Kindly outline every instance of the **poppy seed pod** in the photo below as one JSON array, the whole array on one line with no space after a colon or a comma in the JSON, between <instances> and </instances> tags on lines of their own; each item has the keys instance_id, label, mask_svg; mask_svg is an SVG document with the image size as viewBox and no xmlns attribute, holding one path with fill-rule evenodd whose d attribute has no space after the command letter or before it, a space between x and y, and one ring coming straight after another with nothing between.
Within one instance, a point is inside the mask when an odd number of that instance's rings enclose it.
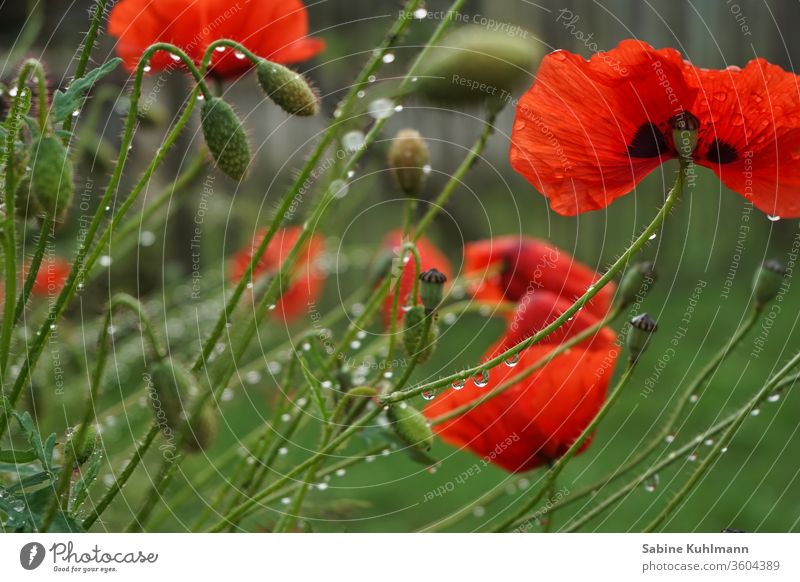
<instances>
[{"instance_id":1,"label":"poppy seed pod","mask_svg":"<svg viewBox=\"0 0 800 582\"><path fill-rule=\"evenodd\" d=\"M669 124L672 130L672 135L673 143L680 156L684 158L690 158L697 146L698 138L699 121L697 117L686 111L676 115L670 119Z\"/></svg>"},{"instance_id":2,"label":"poppy seed pod","mask_svg":"<svg viewBox=\"0 0 800 582\"><path fill-rule=\"evenodd\" d=\"M41 136L32 149L32 156L30 176L30 195L35 204L43 213L57 221L62 221L74 197L73 169L65 148L61 141L54 136Z\"/></svg>"},{"instance_id":3,"label":"poppy seed pod","mask_svg":"<svg viewBox=\"0 0 800 582\"><path fill-rule=\"evenodd\" d=\"M540 56L536 47L524 38L497 31L490 31L478 26L469 26L452 33L442 40L439 46L434 47L420 72L417 88L420 93L434 101L448 103L481 103L491 98L509 102L514 87L529 78L535 63Z\"/></svg>"},{"instance_id":4,"label":"poppy seed pod","mask_svg":"<svg viewBox=\"0 0 800 582\"><path fill-rule=\"evenodd\" d=\"M419 363L423 363L428 360L434 351L438 334L438 326L435 318L432 322L426 338L422 337L426 326L425 317L436 317L435 314L426 315L424 308L421 306L413 306L405 313L404 322L403 342L406 353L409 357L416 357Z\"/></svg>"},{"instance_id":5,"label":"poppy seed pod","mask_svg":"<svg viewBox=\"0 0 800 582\"><path fill-rule=\"evenodd\" d=\"M416 197L421 193L426 177L425 167L430 163L430 154L426 143L418 131L411 129L402 129L393 140L388 155L388 164L401 190L407 195Z\"/></svg>"},{"instance_id":6,"label":"poppy seed pod","mask_svg":"<svg viewBox=\"0 0 800 582\"><path fill-rule=\"evenodd\" d=\"M756 273L754 281L754 291L756 306L761 308L777 296L781 285L785 278L787 273L787 268L779 261L775 259L770 259L763 263L759 268Z\"/></svg>"},{"instance_id":7,"label":"poppy seed pod","mask_svg":"<svg viewBox=\"0 0 800 582\"><path fill-rule=\"evenodd\" d=\"M630 354L630 358L631 362L636 362L646 348L650 337L657 329L657 323L648 313L643 313L633 317L630 321L630 327L627 338L627 344Z\"/></svg>"},{"instance_id":8,"label":"poppy seed pod","mask_svg":"<svg viewBox=\"0 0 800 582\"><path fill-rule=\"evenodd\" d=\"M438 307L442 300L443 296L444 285L447 280L446 276L435 268L430 268L419 275L420 287L420 298L424 306L427 313L433 313Z\"/></svg>"},{"instance_id":9,"label":"poppy seed pod","mask_svg":"<svg viewBox=\"0 0 800 582\"><path fill-rule=\"evenodd\" d=\"M64 447L65 452L70 452L74 447L74 457L76 466L82 466L91 456L100 443L100 438L94 426L88 426L85 432L82 444L75 442L81 430L79 425L68 432Z\"/></svg>"},{"instance_id":10,"label":"poppy seed pod","mask_svg":"<svg viewBox=\"0 0 800 582\"><path fill-rule=\"evenodd\" d=\"M424 452L431 450L433 442L433 434L428 421L420 411L404 402L390 406L387 414L388 418L392 424L392 428L400 439L409 446Z\"/></svg>"},{"instance_id":11,"label":"poppy seed pod","mask_svg":"<svg viewBox=\"0 0 800 582\"><path fill-rule=\"evenodd\" d=\"M620 306L625 307L635 302L644 285L646 284L645 293L649 289L649 285L656 280L656 276L653 263L648 261L635 264L625 271L619 285L617 298Z\"/></svg>"},{"instance_id":12,"label":"poppy seed pod","mask_svg":"<svg viewBox=\"0 0 800 582\"><path fill-rule=\"evenodd\" d=\"M233 108L221 99L215 96L204 101L201 110L201 121L204 138L219 169L234 180L240 181L245 175L251 159L250 149L245 132L241 123Z\"/></svg>"},{"instance_id":13,"label":"poppy seed pod","mask_svg":"<svg viewBox=\"0 0 800 582\"><path fill-rule=\"evenodd\" d=\"M317 95L305 78L300 74L282 65L263 60L256 67L258 82L267 96L277 105L287 113L298 116L315 116L319 111L319 104Z\"/></svg>"},{"instance_id":14,"label":"poppy seed pod","mask_svg":"<svg viewBox=\"0 0 800 582\"><path fill-rule=\"evenodd\" d=\"M207 449L212 445L216 437L218 430L218 422L217 417L213 409L209 405L205 405L192 424L190 436L184 447L187 453L196 453Z\"/></svg>"}]
</instances>

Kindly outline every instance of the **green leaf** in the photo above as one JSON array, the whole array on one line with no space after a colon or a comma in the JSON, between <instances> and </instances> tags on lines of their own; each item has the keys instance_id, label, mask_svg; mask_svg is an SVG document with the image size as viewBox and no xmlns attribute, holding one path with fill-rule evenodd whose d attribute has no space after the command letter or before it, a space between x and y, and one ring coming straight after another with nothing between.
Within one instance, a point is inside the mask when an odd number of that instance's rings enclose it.
<instances>
[{"instance_id":1,"label":"green leaf","mask_svg":"<svg viewBox=\"0 0 800 582\"><path fill-rule=\"evenodd\" d=\"M35 449L17 450L10 449L8 450L0 450L0 462L5 463L18 463L22 464L31 462L38 459Z\"/></svg>"},{"instance_id":2,"label":"green leaf","mask_svg":"<svg viewBox=\"0 0 800 582\"><path fill-rule=\"evenodd\" d=\"M99 79L105 76L118 67L123 60L119 58L115 58L88 73L82 78L74 80L65 91L57 90L53 98L52 114L55 121L63 121L71 116L73 112L82 108L86 97L85 94Z\"/></svg>"},{"instance_id":3,"label":"green leaf","mask_svg":"<svg viewBox=\"0 0 800 582\"><path fill-rule=\"evenodd\" d=\"M14 493L18 491L23 491L28 488L33 487L47 481L51 481L51 473L46 471L42 471L29 476L23 479L11 486L6 490L10 493Z\"/></svg>"},{"instance_id":4,"label":"green leaf","mask_svg":"<svg viewBox=\"0 0 800 582\"><path fill-rule=\"evenodd\" d=\"M73 491L73 497L71 507L72 516L76 514L80 507L86 499L90 487L95 480L100 470L102 458L102 449L98 448L92 454L88 461L81 469L81 477L75 484Z\"/></svg>"}]
</instances>

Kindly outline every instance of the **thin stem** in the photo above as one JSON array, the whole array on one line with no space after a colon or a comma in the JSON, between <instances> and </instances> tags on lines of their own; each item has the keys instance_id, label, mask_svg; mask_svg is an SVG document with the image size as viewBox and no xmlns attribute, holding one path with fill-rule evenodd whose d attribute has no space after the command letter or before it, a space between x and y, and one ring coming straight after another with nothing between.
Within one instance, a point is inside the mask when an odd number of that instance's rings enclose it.
<instances>
[{"instance_id":1,"label":"thin stem","mask_svg":"<svg viewBox=\"0 0 800 582\"><path fill-rule=\"evenodd\" d=\"M544 485L540 488L539 493L530 498L512 517L506 520L497 527L496 531L507 531L517 526L524 517L544 496L554 484L558 476L577 453L618 400L624 389L630 379L635 368L635 362L629 362L625 370L602 407L569 448L552 466L547 472Z\"/></svg>"},{"instance_id":2,"label":"thin stem","mask_svg":"<svg viewBox=\"0 0 800 582\"><path fill-rule=\"evenodd\" d=\"M16 302L16 310L14 316L14 324L18 323L23 314L41 267L41 264L49 242L54 224L53 216L45 215L42 222L34 254L29 265L23 288Z\"/></svg>"},{"instance_id":3,"label":"thin stem","mask_svg":"<svg viewBox=\"0 0 800 582\"><path fill-rule=\"evenodd\" d=\"M435 313L431 313L426 316L423 322L423 330L414 352L411 356L411 361L406 367L403 374L394 386L397 390L402 389L408 381L419 362L424 352L429 347L426 345L430 339L430 334L434 318L436 317Z\"/></svg>"},{"instance_id":4,"label":"thin stem","mask_svg":"<svg viewBox=\"0 0 800 582\"><path fill-rule=\"evenodd\" d=\"M536 372L566 351L590 337L614 320L622 310L616 305L604 318L568 340L521 372L473 401L462 405L438 417L431 419L431 425L435 426L458 417L480 406L486 402L498 396Z\"/></svg>"},{"instance_id":5,"label":"thin stem","mask_svg":"<svg viewBox=\"0 0 800 582\"><path fill-rule=\"evenodd\" d=\"M149 448L160 429L157 423L153 422L147 433L127 463L121 475L108 490L90 515L81 523L84 530L88 530L111 503L127 482Z\"/></svg>"},{"instance_id":6,"label":"thin stem","mask_svg":"<svg viewBox=\"0 0 800 582\"><path fill-rule=\"evenodd\" d=\"M408 390L395 392L381 399L384 404L394 403L412 398L424 392L432 391L498 365L548 336L569 320L625 267L632 257L639 252L656 232L677 201L683 188L686 167L682 161L678 177L665 202L653 220L632 244L627 248L598 281L594 284L553 322L532 336L482 364L436 380L421 384Z\"/></svg>"},{"instance_id":7,"label":"thin stem","mask_svg":"<svg viewBox=\"0 0 800 582\"><path fill-rule=\"evenodd\" d=\"M646 528L644 532L654 532L679 505L683 502L694 487L711 467L746 419L763 400L772 393L781 380L794 368L800 363L800 351L790 359L788 363L771 378L756 394L739 413L734 421L726 430L684 485L670 500L658 515Z\"/></svg>"}]
</instances>

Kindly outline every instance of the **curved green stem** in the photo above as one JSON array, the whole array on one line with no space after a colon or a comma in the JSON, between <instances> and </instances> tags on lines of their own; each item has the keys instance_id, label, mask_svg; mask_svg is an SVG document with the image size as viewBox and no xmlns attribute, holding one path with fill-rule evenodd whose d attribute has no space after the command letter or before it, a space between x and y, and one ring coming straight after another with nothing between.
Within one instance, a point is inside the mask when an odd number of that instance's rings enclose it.
<instances>
[{"instance_id":1,"label":"curved green stem","mask_svg":"<svg viewBox=\"0 0 800 582\"><path fill-rule=\"evenodd\" d=\"M419 362L422 355L428 346L426 345L430 339L430 334L433 322L436 315L434 312L425 316L423 323L423 328L422 333L416 347L415 351L411 356L411 361L406 367L403 374L398 380L394 386L396 390L402 389L410 378Z\"/></svg>"},{"instance_id":2,"label":"curved green stem","mask_svg":"<svg viewBox=\"0 0 800 582\"><path fill-rule=\"evenodd\" d=\"M31 260L23 287L16 303L16 308L14 316L14 324L18 323L24 312L26 306L40 270L42 261L47 248L48 243L52 234L54 223L52 216L47 215L43 218L34 254Z\"/></svg>"}]
</instances>

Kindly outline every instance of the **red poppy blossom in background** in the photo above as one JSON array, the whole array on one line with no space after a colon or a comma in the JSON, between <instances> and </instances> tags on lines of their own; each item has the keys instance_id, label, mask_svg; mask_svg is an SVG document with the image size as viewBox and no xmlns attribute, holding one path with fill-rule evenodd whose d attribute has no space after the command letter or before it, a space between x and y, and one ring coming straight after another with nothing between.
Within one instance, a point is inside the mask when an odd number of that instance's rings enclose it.
<instances>
[{"instance_id":1,"label":"red poppy blossom in background","mask_svg":"<svg viewBox=\"0 0 800 582\"><path fill-rule=\"evenodd\" d=\"M325 248L324 237L314 234L304 245L286 287L281 294L273 314L277 317L287 321L296 317L308 309L310 304L316 301L322 293L325 280L325 274L318 264L318 260ZM288 227L278 231L268 245L253 274L253 280L257 281L260 277L276 275L282 263L286 259L301 233L300 227ZM245 274L252 258L254 250L260 245L266 232L262 228L252 243L234 255L229 270L231 282L238 282Z\"/></svg>"},{"instance_id":2,"label":"red poppy blossom in background","mask_svg":"<svg viewBox=\"0 0 800 582\"><path fill-rule=\"evenodd\" d=\"M547 197L553 210L565 216L600 209L633 190L637 183L666 160L679 157L672 130L688 126L698 128L698 141L691 154L693 161L714 171L726 186L744 196L763 212L782 217L800 217L800 87L797 76L761 59L751 60L744 68L732 67L722 70L701 69L686 62L675 49L655 49L642 41L626 40L610 51L598 53L588 60L560 49L544 57L532 87L519 101L512 135L510 157L513 167Z\"/></svg>"},{"instance_id":3,"label":"red poppy blossom in background","mask_svg":"<svg viewBox=\"0 0 800 582\"><path fill-rule=\"evenodd\" d=\"M145 49L156 42L172 43L182 49L199 65L209 44L218 39L230 39L238 42L260 57L282 64L299 62L310 58L324 49L323 40L308 36L308 15L302 0L265 0L237 3L226 0L122 0L114 6L109 19L109 33L119 39L116 49L128 70L134 70ZM242 74L252 68L252 63L227 47L224 51L216 51L212 57L210 70L219 77L227 78ZM153 55L149 65L152 72L180 65L172 60L168 53L161 51Z\"/></svg>"},{"instance_id":4,"label":"red poppy blossom in background","mask_svg":"<svg viewBox=\"0 0 800 582\"><path fill-rule=\"evenodd\" d=\"M433 428L443 440L455 446L463 447L510 472L526 471L547 463L563 455L598 412L604 401L618 353L615 332L605 326L596 334L573 347L507 390L468 412L438 425ZM425 416L436 418L475 400L538 362L558 346L599 321L599 316L585 308L565 325L520 354L518 362L512 367L502 365L489 370L489 384L480 388L471 383L458 390L450 390L441 394L426 407ZM550 324L572 305L572 296L565 297L550 289L532 289L522 296L505 334L496 345L487 352L485 359L494 357ZM582 266L581 278L588 268Z\"/></svg>"},{"instance_id":5,"label":"red poppy blossom in background","mask_svg":"<svg viewBox=\"0 0 800 582\"><path fill-rule=\"evenodd\" d=\"M517 303L531 290L546 290L569 299L575 299L583 295L599 277L597 273L573 259L570 255L550 243L531 237L511 235L467 243L464 248L464 277L470 281L469 292L477 300L491 302L507 301ZM600 290L584 308L597 317L602 317L608 313L615 290L615 285L607 285Z\"/></svg>"},{"instance_id":6,"label":"red poppy blossom in background","mask_svg":"<svg viewBox=\"0 0 800 582\"><path fill-rule=\"evenodd\" d=\"M452 279L452 268L450 262L438 248L426 237L421 237L416 243L416 248L419 253L421 262L421 272L435 268L444 274L448 279ZM408 297L413 288L416 270L414 258L410 256L409 261L403 265L400 284L400 290L399 307L401 308L407 304ZM382 247L391 253L393 257L399 257L403 242L402 231L398 229L392 231L384 238ZM390 292L385 300L383 308L384 320L387 326L390 324L394 298L394 293ZM402 309L398 309L398 319L402 318L403 313Z\"/></svg>"},{"instance_id":7,"label":"red poppy blossom in background","mask_svg":"<svg viewBox=\"0 0 800 582\"><path fill-rule=\"evenodd\" d=\"M58 295L61 291L72 268L70 263L60 258L46 255L42 261L31 291L33 296L44 297ZM22 275L24 279L29 271L29 264L25 264L23 268Z\"/></svg>"}]
</instances>

